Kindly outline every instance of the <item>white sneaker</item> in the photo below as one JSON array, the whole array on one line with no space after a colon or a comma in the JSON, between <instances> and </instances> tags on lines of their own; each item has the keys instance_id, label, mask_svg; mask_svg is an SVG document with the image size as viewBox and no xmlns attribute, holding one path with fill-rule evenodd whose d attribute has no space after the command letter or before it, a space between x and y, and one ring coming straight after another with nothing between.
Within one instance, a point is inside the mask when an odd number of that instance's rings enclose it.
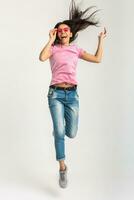
<instances>
[{"instance_id":1,"label":"white sneaker","mask_svg":"<svg viewBox=\"0 0 134 200\"><path fill-rule=\"evenodd\" d=\"M67 186L68 181L67 178L67 165L65 169L66 170L59 170L59 184L61 188L66 188Z\"/></svg>"}]
</instances>

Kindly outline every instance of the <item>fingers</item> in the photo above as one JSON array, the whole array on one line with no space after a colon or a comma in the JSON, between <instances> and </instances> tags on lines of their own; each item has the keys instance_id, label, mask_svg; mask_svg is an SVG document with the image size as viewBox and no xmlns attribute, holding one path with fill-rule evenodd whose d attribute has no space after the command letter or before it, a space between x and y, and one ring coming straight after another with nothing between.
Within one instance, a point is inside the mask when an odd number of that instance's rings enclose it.
<instances>
[{"instance_id":1,"label":"fingers","mask_svg":"<svg viewBox=\"0 0 134 200\"><path fill-rule=\"evenodd\" d=\"M57 32L57 28L54 29L54 34L58 33Z\"/></svg>"},{"instance_id":2,"label":"fingers","mask_svg":"<svg viewBox=\"0 0 134 200\"><path fill-rule=\"evenodd\" d=\"M105 38L106 37L106 33L107 33L105 26L104 29L101 33L100 31L99 38Z\"/></svg>"},{"instance_id":3,"label":"fingers","mask_svg":"<svg viewBox=\"0 0 134 200\"><path fill-rule=\"evenodd\" d=\"M51 29L50 32L50 33L55 34L57 33L57 28L53 28L55 29Z\"/></svg>"},{"instance_id":4,"label":"fingers","mask_svg":"<svg viewBox=\"0 0 134 200\"><path fill-rule=\"evenodd\" d=\"M100 36L104 38L105 36L106 38L106 34L107 32L105 27L104 26L104 31L100 33Z\"/></svg>"},{"instance_id":5,"label":"fingers","mask_svg":"<svg viewBox=\"0 0 134 200\"><path fill-rule=\"evenodd\" d=\"M105 26L104 29L104 34L108 33L107 32Z\"/></svg>"},{"instance_id":6,"label":"fingers","mask_svg":"<svg viewBox=\"0 0 134 200\"><path fill-rule=\"evenodd\" d=\"M51 29L49 32L50 39L51 38L55 38L57 33L57 28L53 28L55 29Z\"/></svg>"}]
</instances>

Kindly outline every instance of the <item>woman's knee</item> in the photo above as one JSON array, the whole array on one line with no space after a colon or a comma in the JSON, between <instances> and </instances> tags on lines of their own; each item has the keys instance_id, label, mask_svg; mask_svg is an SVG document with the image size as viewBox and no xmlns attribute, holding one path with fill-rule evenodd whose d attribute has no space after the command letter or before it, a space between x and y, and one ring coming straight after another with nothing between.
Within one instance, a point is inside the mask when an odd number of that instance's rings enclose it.
<instances>
[{"instance_id":1,"label":"woman's knee","mask_svg":"<svg viewBox=\"0 0 134 200\"><path fill-rule=\"evenodd\" d=\"M71 133L66 133L66 135L70 138L75 138L77 134L77 132L73 132Z\"/></svg>"},{"instance_id":2,"label":"woman's knee","mask_svg":"<svg viewBox=\"0 0 134 200\"><path fill-rule=\"evenodd\" d=\"M56 140L60 140L64 139L65 135L65 134L64 130L63 132L57 131L59 132L55 131L57 132L53 132L53 134Z\"/></svg>"}]
</instances>

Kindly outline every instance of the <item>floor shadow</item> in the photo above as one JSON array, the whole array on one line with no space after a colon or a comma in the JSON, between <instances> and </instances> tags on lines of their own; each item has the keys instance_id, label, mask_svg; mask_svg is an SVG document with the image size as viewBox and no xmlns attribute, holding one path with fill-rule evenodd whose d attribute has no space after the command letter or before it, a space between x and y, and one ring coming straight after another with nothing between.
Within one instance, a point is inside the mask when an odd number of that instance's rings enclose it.
<instances>
[{"instance_id":1,"label":"floor shadow","mask_svg":"<svg viewBox=\"0 0 134 200\"><path fill-rule=\"evenodd\" d=\"M33 174L30 172L24 170L19 173L15 174L14 179L15 182L19 185L21 185L26 188L34 189L34 191L39 192L43 194L45 194L45 196L50 196L56 198L62 197L61 196L56 175L51 175L47 174L47 176L43 174L41 177L41 175Z\"/></svg>"}]
</instances>

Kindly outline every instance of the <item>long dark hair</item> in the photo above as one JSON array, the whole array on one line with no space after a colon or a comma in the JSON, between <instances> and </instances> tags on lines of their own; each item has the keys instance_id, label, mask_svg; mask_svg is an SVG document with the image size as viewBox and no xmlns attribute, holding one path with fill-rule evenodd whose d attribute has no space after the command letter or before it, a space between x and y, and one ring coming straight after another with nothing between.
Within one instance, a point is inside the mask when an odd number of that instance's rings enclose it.
<instances>
[{"instance_id":1,"label":"long dark hair","mask_svg":"<svg viewBox=\"0 0 134 200\"><path fill-rule=\"evenodd\" d=\"M78 36L78 32L83 30L85 29L89 26L97 26L99 25L99 21L96 19L95 18L95 14L100 10L95 10L95 11L89 14L88 13L92 8L96 8L96 6L91 6L86 9L83 11L82 12L78 5L76 5L74 0L71 0L70 6L69 9L69 20L65 20L56 24L54 28L58 28L60 26L58 25L64 24L68 25L70 28L73 36L70 38L70 42L74 41ZM57 35L56 38L54 42L54 45L61 43Z\"/></svg>"}]
</instances>

